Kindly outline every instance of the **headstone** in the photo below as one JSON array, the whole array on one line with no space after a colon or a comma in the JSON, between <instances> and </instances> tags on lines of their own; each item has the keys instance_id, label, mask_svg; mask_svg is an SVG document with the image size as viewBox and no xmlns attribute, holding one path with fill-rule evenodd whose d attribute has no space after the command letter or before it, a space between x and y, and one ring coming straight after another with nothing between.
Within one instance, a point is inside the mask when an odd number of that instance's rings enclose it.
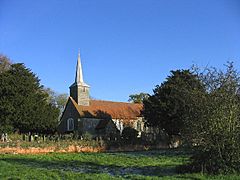
<instances>
[{"instance_id":1,"label":"headstone","mask_svg":"<svg viewBox=\"0 0 240 180\"><path fill-rule=\"evenodd\" d=\"M8 135L9 134L5 133L5 142L8 142Z\"/></svg>"},{"instance_id":2,"label":"headstone","mask_svg":"<svg viewBox=\"0 0 240 180\"><path fill-rule=\"evenodd\" d=\"M1 136L1 141L4 142L5 142L5 134L3 132Z\"/></svg>"},{"instance_id":3,"label":"headstone","mask_svg":"<svg viewBox=\"0 0 240 180\"><path fill-rule=\"evenodd\" d=\"M31 142L32 140L32 136L29 132L28 139L28 141Z\"/></svg>"},{"instance_id":4,"label":"headstone","mask_svg":"<svg viewBox=\"0 0 240 180\"><path fill-rule=\"evenodd\" d=\"M34 141L37 141L38 139L38 135L34 135Z\"/></svg>"},{"instance_id":5,"label":"headstone","mask_svg":"<svg viewBox=\"0 0 240 180\"><path fill-rule=\"evenodd\" d=\"M46 138L44 134L42 137L43 138L43 142L45 142Z\"/></svg>"},{"instance_id":6,"label":"headstone","mask_svg":"<svg viewBox=\"0 0 240 180\"><path fill-rule=\"evenodd\" d=\"M100 145L101 146L103 146L103 142L104 143L102 138L101 135L99 139Z\"/></svg>"},{"instance_id":7,"label":"headstone","mask_svg":"<svg viewBox=\"0 0 240 180\"><path fill-rule=\"evenodd\" d=\"M26 139L25 138L25 134L22 134L22 140L25 141Z\"/></svg>"},{"instance_id":8,"label":"headstone","mask_svg":"<svg viewBox=\"0 0 240 180\"><path fill-rule=\"evenodd\" d=\"M60 136L56 135L55 140L55 142L58 142L59 141L59 137Z\"/></svg>"}]
</instances>

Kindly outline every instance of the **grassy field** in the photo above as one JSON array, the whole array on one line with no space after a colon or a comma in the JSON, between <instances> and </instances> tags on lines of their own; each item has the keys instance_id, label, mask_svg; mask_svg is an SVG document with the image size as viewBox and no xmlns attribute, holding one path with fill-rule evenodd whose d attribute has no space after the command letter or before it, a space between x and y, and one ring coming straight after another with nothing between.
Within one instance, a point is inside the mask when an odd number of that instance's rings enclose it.
<instances>
[{"instance_id":1,"label":"grassy field","mask_svg":"<svg viewBox=\"0 0 240 180\"><path fill-rule=\"evenodd\" d=\"M226 176L222 175L214 176L210 176L199 174L178 174L176 171L176 166L187 163L189 156L188 154L178 150L163 150L161 151L135 152L113 153L75 153L63 154L57 153L37 155L22 155L4 154L0 155L0 179L60 179L124 179L236 179L240 179L240 175L236 175Z\"/></svg>"}]
</instances>

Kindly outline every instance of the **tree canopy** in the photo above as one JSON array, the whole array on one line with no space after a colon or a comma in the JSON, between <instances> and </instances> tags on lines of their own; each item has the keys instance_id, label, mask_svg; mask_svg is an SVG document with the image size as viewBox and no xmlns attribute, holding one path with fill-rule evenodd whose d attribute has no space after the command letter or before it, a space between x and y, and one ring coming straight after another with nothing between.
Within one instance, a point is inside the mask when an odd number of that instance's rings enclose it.
<instances>
[{"instance_id":1,"label":"tree canopy","mask_svg":"<svg viewBox=\"0 0 240 180\"><path fill-rule=\"evenodd\" d=\"M122 132L122 137L125 143L127 143L134 144L132 143L136 142L138 134L138 131L131 127L125 127Z\"/></svg>"},{"instance_id":2,"label":"tree canopy","mask_svg":"<svg viewBox=\"0 0 240 180\"><path fill-rule=\"evenodd\" d=\"M240 83L240 77L233 65L233 63L228 63L227 65L226 71L218 70L215 68L206 69L205 71L198 73L198 75L204 85L206 92L204 93L197 91L193 91L189 94L188 103L191 105L188 112L186 112L184 120L184 127L185 131L183 134L184 138L194 146L195 153L192 159L193 160L189 167L194 171L199 171L211 173L232 173L237 171L240 172L240 117L240 99L239 95Z\"/></svg>"},{"instance_id":3,"label":"tree canopy","mask_svg":"<svg viewBox=\"0 0 240 180\"><path fill-rule=\"evenodd\" d=\"M8 132L19 131L24 133L29 132L50 133L55 131L58 115L59 117L59 110L47 102L48 95L43 89L37 76L22 64L12 64L8 70L0 74L0 125L1 131Z\"/></svg>"},{"instance_id":4,"label":"tree canopy","mask_svg":"<svg viewBox=\"0 0 240 180\"><path fill-rule=\"evenodd\" d=\"M149 94L145 93L138 93L140 94L135 94L129 95L129 100L127 101L134 103L143 103L143 101L149 97Z\"/></svg>"},{"instance_id":5,"label":"tree canopy","mask_svg":"<svg viewBox=\"0 0 240 180\"><path fill-rule=\"evenodd\" d=\"M9 58L1 54L0 55L0 73L4 73L3 72L8 70L10 68L11 62Z\"/></svg>"},{"instance_id":6,"label":"tree canopy","mask_svg":"<svg viewBox=\"0 0 240 180\"><path fill-rule=\"evenodd\" d=\"M146 119L148 126L157 127L163 130L169 135L180 134L183 140L192 148L194 152L187 170L196 172L219 173L231 173L240 172L240 97L240 76L231 62L226 65L225 71L212 68L201 71L198 68L193 71L187 70L183 70L171 71L171 75L159 86L154 89L154 94L144 101L144 105L143 114Z\"/></svg>"},{"instance_id":7,"label":"tree canopy","mask_svg":"<svg viewBox=\"0 0 240 180\"><path fill-rule=\"evenodd\" d=\"M190 70L177 70L175 71L171 71L171 75L167 77L166 81L159 85L153 90L154 94L147 99L143 101L144 103L143 114L146 120L148 126L157 127L165 131L169 135L180 135L181 131L183 127L183 123L184 113L189 110L189 105L187 102L188 94L191 90L198 89L204 90L203 89L202 85L197 76L190 72Z\"/></svg>"},{"instance_id":8,"label":"tree canopy","mask_svg":"<svg viewBox=\"0 0 240 180\"><path fill-rule=\"evenodd\" d=\"M48 102L55 106L61 110L63 110L66 104L68 98L68 94L64 93L58 93L53 90L49 88L44 88L45 92L49 95L48 98Z\"/></svg>"}]
</instances>

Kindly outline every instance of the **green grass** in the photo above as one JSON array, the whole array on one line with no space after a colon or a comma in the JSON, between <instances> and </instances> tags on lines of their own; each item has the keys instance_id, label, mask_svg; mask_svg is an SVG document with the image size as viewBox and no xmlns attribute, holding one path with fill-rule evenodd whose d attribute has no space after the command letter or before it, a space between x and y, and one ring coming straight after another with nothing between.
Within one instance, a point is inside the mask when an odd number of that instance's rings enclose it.
<instances>
[{"instance_id":1,"label":"green grass","mask_svg":"<svg viewBox=\"0 0 240 180\"><path fill-rule=\"evenodd\" d=\"M163 150L161 151L135 152L113 153L78 153L67 154L55 153L43 155L22 155L4 154L0 155L0 179L75 179L148 179L236 179L240 179L240 175L232 175L226 176L222 175L214 176L210 176L199 174L177 174L175 167L188 162L189 156L188 154L178 150Z\"/></svg>"}]
</instances>

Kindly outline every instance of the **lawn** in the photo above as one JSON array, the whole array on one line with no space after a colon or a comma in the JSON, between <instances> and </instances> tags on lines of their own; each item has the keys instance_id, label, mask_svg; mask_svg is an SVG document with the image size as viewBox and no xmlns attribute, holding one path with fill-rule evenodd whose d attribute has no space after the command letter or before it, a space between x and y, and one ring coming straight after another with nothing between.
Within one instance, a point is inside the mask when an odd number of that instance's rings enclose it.
<instances>
[{"instance_id":1,"label":"lawn","mask_svg":"<svg viewBox=\"0 0 240 180\"><path fill-rule=\"evenodd\" d=\"M177 150L164 150L160 151L131 152L115 153L56 153L37 155L25 155L3 154L0 155L0 179L60 179L124 179L240 179L240 176L235 175L227 176L222 175L214 176L210 176L199 174L178 174L176 171L176 166L187 163L190 155L183 151Z\"/></svg>"}]
</instances>

